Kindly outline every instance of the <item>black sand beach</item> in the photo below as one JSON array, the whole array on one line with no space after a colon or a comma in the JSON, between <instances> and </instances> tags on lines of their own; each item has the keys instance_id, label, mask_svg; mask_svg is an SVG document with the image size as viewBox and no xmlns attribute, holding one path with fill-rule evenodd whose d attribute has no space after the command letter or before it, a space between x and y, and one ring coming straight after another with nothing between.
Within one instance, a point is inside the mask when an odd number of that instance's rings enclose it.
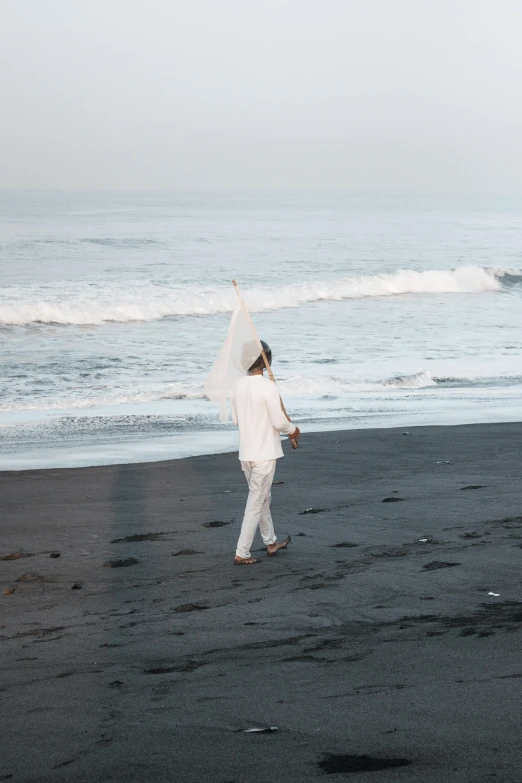
<instances>
[{"instance_id":1,"label":"black sand beach","mask_svg":"<svg viewBox=\"0 0 522 783\"><path fill-rule=\"evenodd\" d=\"M315 781L332 772L333 780L429 782L522 781L520 739L521 681L522 424L349 431L303 435L301 449L279 462L273 494L273 514L278 534L292 534L291 548L252 567L234 567L232 561L247 490L235 453L158 463L0 474L1 530L0 556L2 671L0 686L0 781L174 781L178 783L266 783ZM275 733L244 733L247 728L279 727ZM5 560L13 552L31 556Z\"/></svg>"}]
</instances>

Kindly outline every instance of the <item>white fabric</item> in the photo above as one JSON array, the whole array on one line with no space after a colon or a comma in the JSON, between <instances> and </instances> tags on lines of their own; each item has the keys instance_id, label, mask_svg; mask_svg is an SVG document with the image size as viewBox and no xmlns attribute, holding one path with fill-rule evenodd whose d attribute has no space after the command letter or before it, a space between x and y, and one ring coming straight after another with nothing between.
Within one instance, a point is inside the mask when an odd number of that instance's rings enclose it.
<instances>
[{"instance_id":1,"label":"white fabric","mask_svg":"<svg viewBox=\"0 0 522 783\"><path fill-rule=\"evenodd\" d=\"M227 401L230 397L234 384L252 365L260 355L259 345L254 338L251 325L239 301L238 301L232 315L227 336L211 369L204 386L204 391L208 398L220 408L220 420L224 423L228 423L228 412Z\"/></svg>"},{"instance_id":2,"label":"white fabric","mask_svg":"<svg viewBox=\"0 0 522 783\"><path fill-rule=\"evenodd\" d=\"M277 459L283 456L280 437L280 433L287 434L292 434L296 428L286 417L282 411L279 394L275 383L261 375L246 375L236 382L232 392L232 412L234 423L238 424L240 437L239 460L244 461L260 461Z\"/></svg>"},{"instance_id":3,"label":"white fabric","mask_svg":"<svg viewBox=\"0 0 522 783\"><path fill-rule=\"evenodd\" d=\"M271 489L276 466L276 459L262 461L242 461L242 466L249 488L249 492L243 521L236 551L236 555L242 558L251 558L250 550L258 525L265 545L275 543L277 539L275 535L270 509Z\"/></svg>"}]
</instances>

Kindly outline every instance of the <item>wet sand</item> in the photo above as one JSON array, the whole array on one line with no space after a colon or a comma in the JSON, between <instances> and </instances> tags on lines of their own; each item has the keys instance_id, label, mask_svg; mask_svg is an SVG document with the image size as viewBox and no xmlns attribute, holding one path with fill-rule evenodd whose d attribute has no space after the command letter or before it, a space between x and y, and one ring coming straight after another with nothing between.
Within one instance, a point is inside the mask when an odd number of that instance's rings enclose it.
<instances>
[{"instance_id":1,"label":"wet sand","mask_svg":"<svg viewBox=\"0 0 522 783\"><path fill-rule=\"evenodd\" d=\"M2 658L0 689L0 781L175 781L179 783L301 783L344 771L332 780L429 782L521 781L520 720L521 689L522 423L449 427L349 431L303 435L301 449L279 462L271 505L278 535L292 534L291 548L252 567L233 567L232 561L247 489L235 453L148 464L0 473L1 532L0 557L20 552L31 556L0 561L0 634ZM247 728L279 727L275 733L244 733Z\"/></svg>"}]
</instances>

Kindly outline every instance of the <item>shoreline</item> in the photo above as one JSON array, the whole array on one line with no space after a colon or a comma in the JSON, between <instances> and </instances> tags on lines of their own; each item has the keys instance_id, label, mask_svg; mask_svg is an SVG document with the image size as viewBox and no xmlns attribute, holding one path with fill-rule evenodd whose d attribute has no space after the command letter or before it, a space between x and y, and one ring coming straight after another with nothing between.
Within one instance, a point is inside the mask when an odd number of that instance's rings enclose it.
<instances>
[{"instance_id":1,"label":"shoreline","mask_svg":"<svg viewBox=\"0 0 522 783\"><path fill-rule=\"evenodd\" d=\"M34 454L42 450L32 448L26 452L19 452L0 459L0 474L6 472L28 472L34 470L75 469L116 465L133 465L175 461L200 456L217 456L221 454L232 453L238 449L238 439L237 428L227 430L205 431L165 437L160 439L145 439L141 441L114 441L104 444L100 443L79 445L75 447L56 447L51 449L50 454L69 453L68 461L76 458L80 464L56 464L56 458L50 465L51 457L36 459L36 464L27 467L22 464L18 467L10 468L2 467L2 463L10 460L19 462L35 460ZM367 426L355 420L343 427L339 427L337 422L328 423L317 429L307 429L306 421L301 427L305 435L313 435L364 430L369 432L390 430L427 428L435 426L446 427L500 425L518 424L521 420L514 420L510 418L512 414L508 412L507 419L455 422L450 419L437 423L426 423L410 425L394 421L387 426ZM130 449L138 452L137 457L153 450L154 454L150 459L128 460L113 458L109 461L100 462L101 457L93 456L107 450L111 453L124 453ZM163 451L173 451L171 440L175 436L178 440L176 449L185 449L179 456L160 456ZM86 453L93 452L92 461L84 463ZM211 440L216 438L223 442L209 448ZM194 451L194 441L203 441L202 446ZM223 443L229 444L230 448L223 448ZM319 426L315 422L312 427Z\"/></svg>"},{"instance_id":2,"label":"shoreline","mask_svg":"<svg viewBox=\"0 0 522 783\"><path fill-rule=\"evenodd\" d=\"M346 755L409 763L382 769L379 780L425 783L517 780L522 762L519 742L522 516L522 422L305 432L297 452L284 440L285 459L278 461L272 508L277 535L292 534L291 547L253 567L233 567L232 560L246 497L246 487L236 452L142 463L0 472L0 501L3 512L1 558L18 551L28 557L0 561L3 661L0 685L2 751L0 777L32 783L89 783L93 780L266 783L320 781L324 762L347 765ZM245 734L245 728L279 727L269 734ZM351 772L350 781L366 783L366 772Z\"/></svg>"}]
</instances>

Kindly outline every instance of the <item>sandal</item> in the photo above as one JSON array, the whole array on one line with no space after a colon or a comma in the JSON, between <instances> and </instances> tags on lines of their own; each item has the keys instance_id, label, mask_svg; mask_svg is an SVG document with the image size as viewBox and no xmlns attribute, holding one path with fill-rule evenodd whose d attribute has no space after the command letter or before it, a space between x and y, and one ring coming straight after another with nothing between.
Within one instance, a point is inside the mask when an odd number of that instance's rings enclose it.
<instances>
[{"instance_id":1,"label":"sandal","mask_svg":"<svg viewBox=\"0 0 522 783\"><path fill-rule=\"evenodd\" d=\"M235 556L234 561L234 565L246 565L255 564L261 562L261 560L252 557L248 558L242 558L238 556Z\"/></svg>"},{"instance_id":2,"label":"sandal","mask_svg":"<svg viewBox=\"0 0 522 783\"><path fill-rule=\"evenodd\" d=\"M291 541L291 537L287 536L283 541L277 542L273 545L268 546L276 546L271 552L267 546L267 553L269 556L273 556L277 554L278 550L284 549L288 546Z\"/></svg>"}]
</instances>

